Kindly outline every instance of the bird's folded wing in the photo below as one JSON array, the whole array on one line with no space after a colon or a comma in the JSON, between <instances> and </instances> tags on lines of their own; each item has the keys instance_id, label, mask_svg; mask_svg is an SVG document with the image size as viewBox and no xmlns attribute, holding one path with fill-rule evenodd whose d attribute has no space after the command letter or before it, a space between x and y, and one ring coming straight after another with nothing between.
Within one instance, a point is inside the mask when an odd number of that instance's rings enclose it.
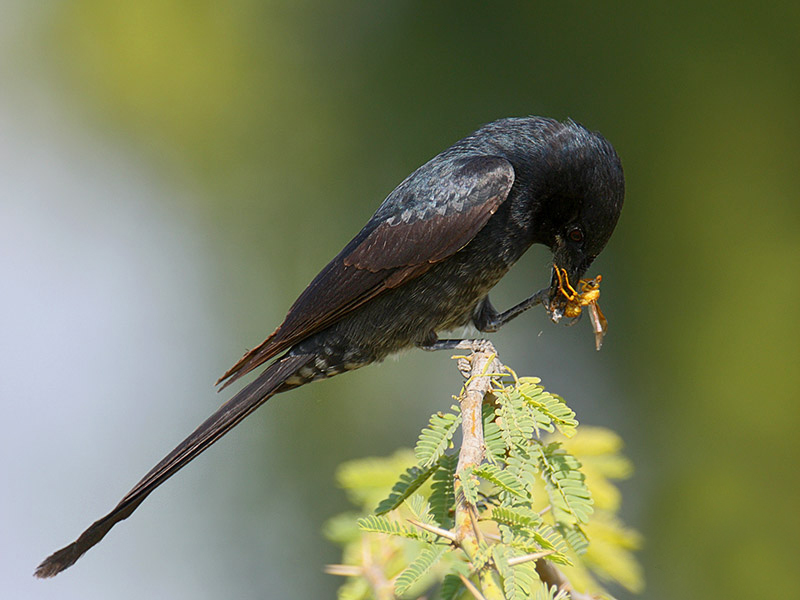
<instances>
[{"instance_id":1,"label":"bird's folded wing","mask_svg":"<svg viewBox=\"0 0 800 600\"><path fill-rule=\"evenodd\" d=\"M507 197L514 181L513 166L504 158L489 156L464 156L445 161L432 161L416 171L392 192L360 233L315 278L290 309L283 323L259 346L250 351L218 381L228 385L303 339L331 325L366 302L388 289L397 287L425 273L434 264L452 255L469 243Z\"/></svg>"}]
</instances>

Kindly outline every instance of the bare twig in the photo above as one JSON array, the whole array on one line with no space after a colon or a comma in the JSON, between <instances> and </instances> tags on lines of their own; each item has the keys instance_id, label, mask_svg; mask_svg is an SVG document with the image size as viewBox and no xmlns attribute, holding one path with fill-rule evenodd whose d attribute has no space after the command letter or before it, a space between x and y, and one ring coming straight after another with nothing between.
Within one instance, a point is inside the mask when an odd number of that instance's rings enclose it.
<instances>
[{"instance_id":1,"label":"bare twig","mask_svg":"<svg viewBox=\"0 0 800 600\"><path fill-rule=\"evenodd\" d=\"M380 559L376 561L369 543L366 539L362 539L361 547L362 565L353 565L333 564L325 566L325 572L329 574L348 577L361 576L371 586L375 600L394 600L394 583L386 578Z\"/></svg>"},{"instance_id":2,"label":"bare twig","mask_svg":"<svg viewBox=\"0 0 800 600\"><path fill-rule=\"evenodd\" d=\"M508 565L513 566L527 562L538 560L547 556L554 553L556 550L548 550L535 553L517 557L513 557L508 560Z\"/></svg>"},{"instance_id":3,"label":"bare twig","mask_svg":"<svg viewBox=\"0 0 800 600\"><path fill-rule=\"evenodd\" d=\"M408 519L408 522L417 527L449 540L455 544L457 544L456 534L451 531L425 523L419 521L415 519Z\"/></svg>"},{"instance_id":4,"label":"bare twig","mask_svg":"<svg viewBox=\"0 0 800 600\"><path fill-rule=\"evenodd\" d=\"M482 416L482 405L484 397L491 387L491 376L486 373L500 372L502 366L496 358L497 354L492 344L484 340L464 340L459 347L467 347L473 351L472 355L459 361L459 369L468 380L459 399L462 416L462 442L456 472L457 477L468 467L477 467L483 462L485 451ZM472 510L461 489L460 480L456 477L456 536L459 541L469 538L477 539L473 526Z\"/></svg>"},{"instance_id":5,"label":"bare twig","mask_svg":"<svg viewBox=\"0 0 800 600\"><path fill-rule=\"evenodd\" d=\"M470 504L468 506L468 512L473 531L477 540L479 544L484 542L484 536L480 529L478 524L479 518L478 512L476 507Z\"/></svg>"},{"instance_id":6,"label":"bare twig","mask_svg":"<svg viewBox=\"0 0 800 600\"><path fill-rule=\"evenodd\" d=\"M376 600L394 600L394 583L386 578L383 567L386 562L375 558L372 545L366 539L362 541L362 554L363 576L372 589Z\"/></svg>"},{"instance_id":7,"label":"bare twig","mask_svg":"<svg viewBox=\"0 0 800 600\"><path fill-rule=\"evenodd\" d=\"M327 564L323 569L326 574L349 577L359 576L363 575L363 567L356 565L334 564Z\"/></svg>"},{"instance_id":8,"label":"bare twig","mask_svg":"<svg viewBox=\"0 0 800 600\"><path fill-rule=\"evenodd\" d=\"M472 560L477 554L482 538L479 528L476 508L468 501L463 491L461 478L466 475L463 471L477 467L484 461L485 449L483 430L482 407L484 397L491 388L491 376L500 373L504 366L497 360L497 352L489 341L481 340L465 340L457 347L472 350L472 355L459 358L459 369L467 380L459 398L462 420L462 440L456 472L454 489L456 498L455 519L455 535L458 544ZM501 587L490 570L482 570L479 574L482 595L475 598L503 599L504 597Z\"/></svg>"},{"instance_id":9,"label":"bare twig","mask_svg":"<svg viewBox=\"0 0 800 600\"><path fill-rule=\"evenodd\" d=\"M463 575L459 573L459 576L462 582L469 592L478 600L487 600L477 587L467 578Z\"/></svg>"}]
</instances>

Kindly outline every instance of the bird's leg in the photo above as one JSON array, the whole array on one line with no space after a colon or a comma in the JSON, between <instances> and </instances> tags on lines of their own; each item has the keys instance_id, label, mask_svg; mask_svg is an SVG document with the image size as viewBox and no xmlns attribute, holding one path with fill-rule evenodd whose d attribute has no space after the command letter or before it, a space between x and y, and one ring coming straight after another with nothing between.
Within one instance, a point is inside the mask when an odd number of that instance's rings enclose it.
<instances>
[{"instance_id":1,"label":"bird's leg","mask_svg":"<svg viewBox=\"0 0 800 600\"><path fill-rule=\"evenodd\" d=\"M473 318L473 324L481 333L490 333L495 332L503 325L530 308L539 304L546 304L550 288L544 288L515 306L501 313L494 308L486 296ZM420 349L428 351L464 349L470 349L477 340L467 339L440 339L432 331L429 338L417 344Z\"/></svg>"},{"instance_id":2,"label":"bird's leg","mask_svg":"<svg viewBox=\"0 0 800 600\"><path fill-rule=\"evenodd\" d=\"M547 300L550 289L544 288L510 309L500 313L492 306L488 298L484 299L479 310L473 319L473 323L479 331L488 333L495 332L506 323L530 308L539 304L547 304Z\"/></svg>"}]
</instances>

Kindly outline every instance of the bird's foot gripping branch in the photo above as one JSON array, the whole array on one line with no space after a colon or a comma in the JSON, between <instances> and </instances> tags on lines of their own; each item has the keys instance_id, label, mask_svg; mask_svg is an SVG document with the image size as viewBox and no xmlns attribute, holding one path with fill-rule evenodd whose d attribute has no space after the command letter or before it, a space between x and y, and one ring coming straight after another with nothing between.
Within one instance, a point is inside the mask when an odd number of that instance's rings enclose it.
<instances>
[{"instance_id":1,"label":"bird's foot gripping branch","mask_svg":"<svg viewBox=\"0 0 800 600\"><path fill-rule=\"evenodd\" d=\"M519 377L500 363L492 345L485 341L463 342L470 355L456 358L467 381L450 411L433 415L413 451L400 451L390 458L353 461L342 466L338 478L352 499L367 515L343 514L327 524L327 536L344 547L343 564L328 566L329 573L348 577L338 596L352 600L430 597L447 600L553 599L609 597L599 582L613 582L635 592L642 588L640 569L631 552L639 546L639 536L618 521L619 493L611 480L624 478L631 472L629 461L619 454L621 443L616 434L600 428L579 427L574 413L560 397L544 390L537 378ZM458 453L453 449L453 437L460 426L463 438Z\"/></svg>"}]
</instances>

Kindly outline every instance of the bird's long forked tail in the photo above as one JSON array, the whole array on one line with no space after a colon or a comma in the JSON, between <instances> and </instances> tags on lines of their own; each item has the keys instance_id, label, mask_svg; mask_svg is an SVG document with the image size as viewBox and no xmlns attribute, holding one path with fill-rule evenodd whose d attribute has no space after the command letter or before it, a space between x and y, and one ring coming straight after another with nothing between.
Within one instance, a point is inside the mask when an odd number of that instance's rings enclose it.
<instances>
[{"instance_id":1,"label":"bird's long forked tail","mask_svg":"<svg viewBox=\"0 0 800 600\"><path fill-rule=\"evenodd\" d=\"M74 564L84 553L100 541L115 524L131 515L149 494L183 467L209 447L278 391L281 385L314 357L309 354L284 357L267 368L259 377L240 391L223 405L149 472L119 503L113 510L86 529L76 541L52 554L39 565L34 575L41 578L52 577Z\"/></svg>"}]
</instances>

